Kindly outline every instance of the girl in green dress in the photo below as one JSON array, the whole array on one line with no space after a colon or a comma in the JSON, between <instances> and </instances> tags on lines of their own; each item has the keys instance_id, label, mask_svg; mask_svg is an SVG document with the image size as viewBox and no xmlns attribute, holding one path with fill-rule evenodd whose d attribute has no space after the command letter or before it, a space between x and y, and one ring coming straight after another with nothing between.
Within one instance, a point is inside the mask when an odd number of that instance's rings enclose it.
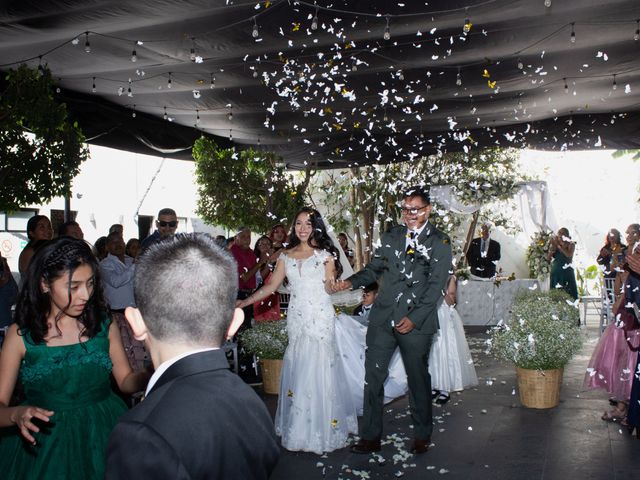
<instances>
[{"instance_id":1,"label":"girl in green dress","mask_svg":"<svg viewBox=\"0 0 640 480\"><path fill-rule=\"evenodd\" d=\"M110 373L123 393L133 393L144 388L149 373L133 373L123 349L118 329L105 314L107 310L103 300L97 261L85 241L62 237L47 244L38 251L29 265L16 307L16 322L7 333L0 356L0 428L0 452L0 471L3 478L26 479L98 479L103 477L104 458L108 437L119 416L126 410L126 404L111 390ZM27 399L20 405L10 407L10 401L19 376Z\"/></svg>"},{"instance_id":2,"label":"girl in green dress","mask_svg":"<svg viewBox=\"0 0 640 480\"><path fill-rule=\"evenodd\" d=\"M575 301L578 297L577 287L574 270L572 266L572 262L575 249L575 243L571 239L568 229L563 227L558 230L557 235L551 237L549 249L547 256L548 261L553 260L551 269L550 280L550 289L563 288Z\"/></svg>"}]
</instances>

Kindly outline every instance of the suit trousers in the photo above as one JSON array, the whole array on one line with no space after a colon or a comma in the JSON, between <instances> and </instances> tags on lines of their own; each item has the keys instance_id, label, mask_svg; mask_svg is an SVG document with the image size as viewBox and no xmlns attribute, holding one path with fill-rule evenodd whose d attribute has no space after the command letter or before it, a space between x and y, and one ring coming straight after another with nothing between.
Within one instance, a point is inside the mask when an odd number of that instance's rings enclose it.
<instances>
[{"instance_id":1,"label":"suit trousers","mask_svg":"<svg viewBox=\"0 0 640 480\"><path fill-rule=\"evenodd\" d=\"M369 326L366 339L367 347L365 363L364 411L361 426L361 437L368 440L373 440L381 437L384 400L384 383L388 375L388 367L395 348L399 347L407 375L409 391L409 400L415 437L421 439L430 439L433 429L431 392L431 379L428 367L429 354L434 334L422 334L414 330L406 334L400 334L391 326Z\"/></svg>"}]
</instances>

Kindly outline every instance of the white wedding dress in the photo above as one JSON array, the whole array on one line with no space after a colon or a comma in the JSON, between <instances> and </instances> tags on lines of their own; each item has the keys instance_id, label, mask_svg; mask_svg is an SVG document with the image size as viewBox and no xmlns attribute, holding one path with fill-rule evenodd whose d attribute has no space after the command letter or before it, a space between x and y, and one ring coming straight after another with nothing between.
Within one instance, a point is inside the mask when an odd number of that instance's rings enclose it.
<instances>
[{"instance_id":1,"label":"white wedding dress","mask_svg":"<svg viewBox=\"0 0 640 480\"><path fill-rule=\"evenodd\" d=\"M342 364L339 360L335 340L335 312L330 296L324 291L325 262L330 256L328 252L316 250L311 257L303 260L292 259L283 253L280 257L285 263L290 292L287 320L289 343L284 356L279 397L275 420L276 433L281 437L282 447L292 451L306 451L320 454L344 447L350 434L358 431L356 409Z\"/></svg>"}]
</instances>

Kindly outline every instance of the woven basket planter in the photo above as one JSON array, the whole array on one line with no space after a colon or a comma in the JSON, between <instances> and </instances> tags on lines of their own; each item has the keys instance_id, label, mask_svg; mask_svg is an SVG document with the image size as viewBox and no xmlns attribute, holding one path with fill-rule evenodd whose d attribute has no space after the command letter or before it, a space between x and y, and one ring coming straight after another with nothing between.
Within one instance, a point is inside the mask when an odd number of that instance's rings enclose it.
<instances>
[{"instance_id":1,"label":"woven basket planter","mask_svg":"<svg viewBox=\"0 0 640 480\"><path fill-rule=\"evenodd\" d=\"M556 407L559 403L560 399L560 391L563 375L563 369L547 370L532 370L516 367L519 395L522 405L529 408L544 409Z\"/></svg>"},{"instance_id":2,"label":"woven basket planter","mask_svg":"<svg viewBox=\"0 0 640 480\"><path fill-rule=\"evenodd\" d=\"M260 362L262 373L263 387L264 393L278 395L280 391L280 382L283 359L261 359Z\"/></svg>"}]
</instances>

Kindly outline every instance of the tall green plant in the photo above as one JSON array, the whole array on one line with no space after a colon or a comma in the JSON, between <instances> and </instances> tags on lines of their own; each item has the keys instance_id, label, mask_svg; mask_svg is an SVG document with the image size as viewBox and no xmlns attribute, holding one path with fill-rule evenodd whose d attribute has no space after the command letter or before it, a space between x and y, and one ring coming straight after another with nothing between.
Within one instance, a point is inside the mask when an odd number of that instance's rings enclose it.
<instances>
[{"instance_id":1,"label":"tall green plant","mask_svg":"<svg viewBox=\"0 0 640 480\"><path fill-rule=\"evenodd\" d=\"M77 123L70 121L65 104L57 101L53 92L54 86L48 69L35 70L23 65L16 70L11 70L6 74L4 86L0 100L0 210L14 210L24 205L46 203L54 197L70 194L72 181L79 172L80 165L88 156L88 151L84 145L84 137Z\"/></svg>"},{"instance_id":2,"label":"tall green plant","mask_svg":"<svg viewBox=\"0 0 640 480\"><path fill-rule=\"evenodd\" d=\"M202 137L195 142L192 153L196 163L196 175L198 186L198 196L197 213L208 223L234 229L240 226L246 226L257 232L267 232L274 223L290 223L294 214L305 203L305 193L312 173L308 170L303 174L297 174L286 171L281 158L272 153L250 149L243 150L229 149L221 149L209 138Z\"/></svg>"}]
</instances>

